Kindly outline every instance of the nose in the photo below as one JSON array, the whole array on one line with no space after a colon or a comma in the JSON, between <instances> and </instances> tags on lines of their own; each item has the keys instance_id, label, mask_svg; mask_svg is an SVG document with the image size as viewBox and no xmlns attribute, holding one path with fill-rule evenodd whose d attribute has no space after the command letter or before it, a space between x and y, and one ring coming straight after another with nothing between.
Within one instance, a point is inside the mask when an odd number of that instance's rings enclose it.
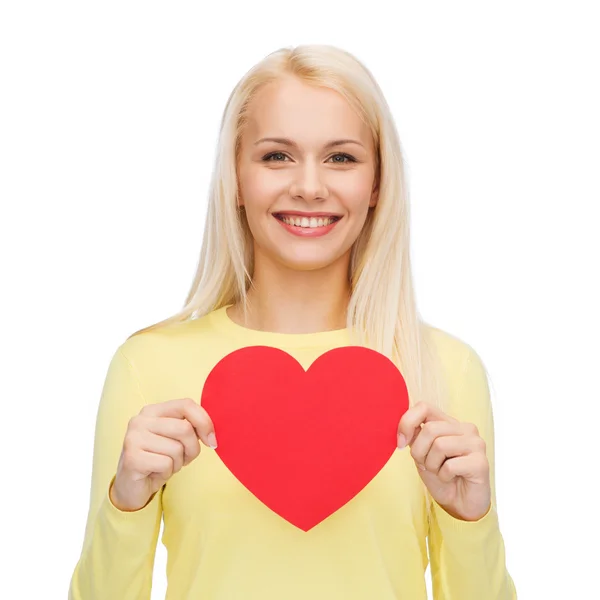
<instances>
[{"instance_id":1,"label":"nose","mask_svg":"<svg viewBox=\"0 0 600 600\"><path fill-rule=\"evenodd\" d=\"M312 161L306 161L304 165L295 170L289 192L291 197L295 199L302 199L308 202L316 200L325 200L328 196L328 191L322 176L317 165Z\"/></svg>"}]
</instances>

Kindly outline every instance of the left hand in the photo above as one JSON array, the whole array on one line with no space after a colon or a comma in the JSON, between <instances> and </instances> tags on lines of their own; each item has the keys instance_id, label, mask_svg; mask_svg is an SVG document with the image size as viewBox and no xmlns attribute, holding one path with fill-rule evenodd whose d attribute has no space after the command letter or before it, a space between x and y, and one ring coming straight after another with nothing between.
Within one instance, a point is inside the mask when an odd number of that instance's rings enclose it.
<instances>
[{"instance_id":1,"label":"left hand","mask_svg":"<svg viewBox=\"0 0 600 600\"><path fill-rule=\"evenodd\" d=\"M398 430L398 446L401 448L409 445L420 476L435 501L447 512L454 517L466 521L476 521L486 515L491 505L491 490L489 464L486 453L486 445L474 424L461 422L426 402L419 402L402 416ZM402 446L402 434L407 443Z\"/></svg>"}]
</instances>

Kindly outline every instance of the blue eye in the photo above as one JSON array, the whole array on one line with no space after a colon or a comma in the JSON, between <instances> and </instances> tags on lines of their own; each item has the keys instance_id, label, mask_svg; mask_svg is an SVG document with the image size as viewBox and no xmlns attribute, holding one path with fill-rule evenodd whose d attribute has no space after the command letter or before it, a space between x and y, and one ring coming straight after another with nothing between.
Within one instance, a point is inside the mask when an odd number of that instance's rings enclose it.
<instances>
[{"instance_id":1,"label":"blue eye","mask_svg":"<svg viewBox=\"0 0 600 600\"><path fill-rule=\"evenodd\" d=\"M270 160L272 157L277 156L285 156L283 153L279 152L274 152L276 153L272 153L265 156L262 160L266 162L275 162ZM283 162L281 161L275 161L276 162Z\"/></svg>"},{"instance_id":2,"label":"blue eye","mask_svg":"<svg viewBox=\"0 0 600 600\"><path fill-rule=\"evenodd\" d=\"M335 155L330 158L333 158L337 156L340 156L347 159L347 161L344 161L340 163L343 164L346 162L356 162L356 160L351 156L347 154L343 153L339 153ZM339 161L333 161L336 162L341 162Z\"/></svg>"}]
</instances>

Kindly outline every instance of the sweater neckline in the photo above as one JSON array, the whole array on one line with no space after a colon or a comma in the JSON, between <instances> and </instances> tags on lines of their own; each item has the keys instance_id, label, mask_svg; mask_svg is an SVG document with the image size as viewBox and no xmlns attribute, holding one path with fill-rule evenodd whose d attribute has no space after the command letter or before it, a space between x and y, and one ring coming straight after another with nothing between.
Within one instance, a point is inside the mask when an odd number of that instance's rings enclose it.
<instances>
[{"instance_id":1,"label":"sweater neckline","mask_svg":"<svg viewBox=\"0 0 600 600\"><path fill-rule=\"evenodd\" d=\"M309 333L284 333L252 329L241 325L232 320L226 311L233 304L228 304L213 311L210 315L212 323L222 331L237 338L242 342L253 345L263 345L279 347L312 347L345 345L349 343L350 335L350 330L347 328Z\"/></svg>"}]
</instances>

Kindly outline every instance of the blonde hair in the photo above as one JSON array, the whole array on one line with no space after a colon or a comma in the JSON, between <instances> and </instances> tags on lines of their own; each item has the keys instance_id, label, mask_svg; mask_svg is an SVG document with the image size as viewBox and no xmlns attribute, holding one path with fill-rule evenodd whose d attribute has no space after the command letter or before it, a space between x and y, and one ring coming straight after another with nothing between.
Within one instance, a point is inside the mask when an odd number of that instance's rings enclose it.
<instances>
[{"instance_id":1,"label":"blonde hair","mask_svg":"<svg viewBox=\"0 0 600 600\"><path fill-rule=\"evenodd\" d=\"M132 336L163 326L201 317L216 309L235 303L247 307L247 291L252 282L253 262L253 244L247 221L238 206L237 158L250 104L262 87L283 77L294 76L307 83L335 90L345 98L369 127L374 141L379 192L377 206L370 212L363 229L351 251L350 271L351 293L347 314L347 326L355 335L358 343L371 347L395 361L404 377L412 405L422 399L443 409L447 393L436 351L433 328L422 320L417 311L410 263L409 204L401 147L391 112L381 90L369 70L349 52L328 45L303 45L277 50L267 56L243 76L230 95L221 122L216 158L209 191L208 208L198 267L184 306L177 314L136 332Z\"/></svg>"}]
</instances>

